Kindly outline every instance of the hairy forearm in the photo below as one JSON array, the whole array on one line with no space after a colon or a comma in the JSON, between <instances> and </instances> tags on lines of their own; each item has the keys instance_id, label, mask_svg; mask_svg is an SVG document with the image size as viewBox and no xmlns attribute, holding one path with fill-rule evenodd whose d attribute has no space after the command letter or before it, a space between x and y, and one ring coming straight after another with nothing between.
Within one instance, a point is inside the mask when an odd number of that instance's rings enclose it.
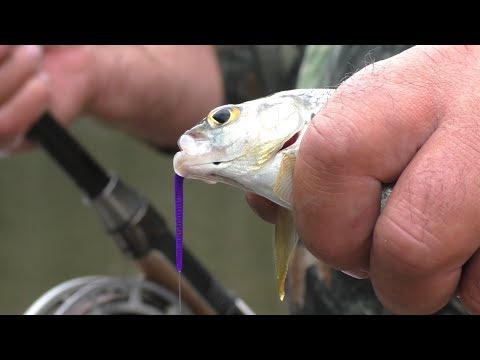
<instances>
[{"instance_id":1,"label":"hairy forearm","mask_svg":"<svg viewBox=\"0 0 480 360\"><path fill-rule=\"evenodd\" d=\"M96 46L93 51L95 56L94 83L95 92L88 107L88 112L115 126L123 129L158 146L172 146L184 130L202 119L211 109L224 101L223 92L223 83L214 48L209 46L140 46Z\"/></svg>"}]
</instances>

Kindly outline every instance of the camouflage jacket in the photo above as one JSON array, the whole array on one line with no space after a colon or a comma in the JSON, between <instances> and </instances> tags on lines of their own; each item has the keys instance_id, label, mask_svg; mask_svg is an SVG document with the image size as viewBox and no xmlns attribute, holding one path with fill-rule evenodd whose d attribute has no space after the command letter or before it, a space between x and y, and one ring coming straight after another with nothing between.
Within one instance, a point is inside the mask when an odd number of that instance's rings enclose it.
<instances>
[{"instance_id":1,"label":"camouflage jacket","mask_svg":"<svg viewBox=\"0 0 480 360\"><path fill-rule=\"evenodd\" d=\"M401 45L343 45L339 46L325 45L300 46L296 45L253 45L251 46L218 46L218 52L224 76L226 94L228 102L237 103L267 95L278 91L306 87L336 87L343 80L366 65L395 55L409 47ZM312 256L300 243L292 261L288 282L289 306L292 314L390 314L376 298L369 279L357 280L326 266ZM455 298L437 314L465 314L462 305Z\"/></svg>"}]
</instances>

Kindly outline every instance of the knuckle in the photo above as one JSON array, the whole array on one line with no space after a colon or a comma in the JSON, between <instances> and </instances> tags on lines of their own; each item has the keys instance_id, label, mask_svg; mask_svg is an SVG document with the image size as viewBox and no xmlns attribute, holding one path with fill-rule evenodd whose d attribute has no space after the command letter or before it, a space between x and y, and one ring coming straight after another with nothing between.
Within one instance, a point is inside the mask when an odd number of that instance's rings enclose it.
<instances>
[{"instance_id":1,"label":"knuckle","mask_svg":"<svg viewBox=\"0 0 480 360\"><path fill-rule=\"evenodd\" d=\"M49 83L48 78L46 74L44 73L40 73L34 80L32 85L32 89L31 90L34 96L39 98L39 100L43 102L47 99L48 99L50 91L48 81Z\"/></svg>"}]
</instances>

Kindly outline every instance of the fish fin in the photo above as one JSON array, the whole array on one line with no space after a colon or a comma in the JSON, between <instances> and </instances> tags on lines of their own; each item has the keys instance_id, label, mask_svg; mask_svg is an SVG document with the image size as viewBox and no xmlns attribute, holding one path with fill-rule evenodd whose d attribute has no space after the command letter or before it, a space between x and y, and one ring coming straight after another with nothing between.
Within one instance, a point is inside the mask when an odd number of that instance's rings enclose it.
<instances>
[{"instance_id":1,"label":"fish fin","mask_svg":"<svg viewBox=\"0 0 480 360\"><path fill-rule=\"evenodd\" d=\"M284 153L282 159L277 179L273 189L274 193L281 199L289 204L292 204L292 192L293 174L296 158L295 154Z\"/></svg>"},{"instance_id":2,"label":"fish fin","mask_svg":"<svg viewBox=\"0 0 480 360\"><path fill-rule=\"evenodd\" d=\"M285 294L285 284L290 258L298 240L298 237L296 233L292 212L285 208L279 207L277 215L277 219L275 227L275 262L279 291L280 300L283 301Z\"/></svg>"}]
</instances>

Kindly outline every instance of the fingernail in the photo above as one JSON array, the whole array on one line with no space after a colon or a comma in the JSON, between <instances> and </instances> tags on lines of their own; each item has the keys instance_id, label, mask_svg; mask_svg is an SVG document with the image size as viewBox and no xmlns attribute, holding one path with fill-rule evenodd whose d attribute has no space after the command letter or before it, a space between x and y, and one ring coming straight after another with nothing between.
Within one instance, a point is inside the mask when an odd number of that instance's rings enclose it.
<instances>
[{"instance_id":1,"label":"fingernail","mask_svg":"<svg viewBox=\"0 0 480 360\"><path fill-rule=\"evenodd\" d=\"M340 271L343 273L351 277L358 279L364 279L369 277L369 273L365 271L361 270L356 270L358 271Z\"/></svg>"},{"instance_id":2,"label":"fingernail","mask_svg":"<svg viewBox=\"0 0 480 360\"><path fill-rule=\"evenodd\" d=\"M6 141L1 141L0 144L0 158L6 158L10 156L13 152L23 141L23 137L22 135L18 135L13 139Z\"/></svg>"}]
</instances>

